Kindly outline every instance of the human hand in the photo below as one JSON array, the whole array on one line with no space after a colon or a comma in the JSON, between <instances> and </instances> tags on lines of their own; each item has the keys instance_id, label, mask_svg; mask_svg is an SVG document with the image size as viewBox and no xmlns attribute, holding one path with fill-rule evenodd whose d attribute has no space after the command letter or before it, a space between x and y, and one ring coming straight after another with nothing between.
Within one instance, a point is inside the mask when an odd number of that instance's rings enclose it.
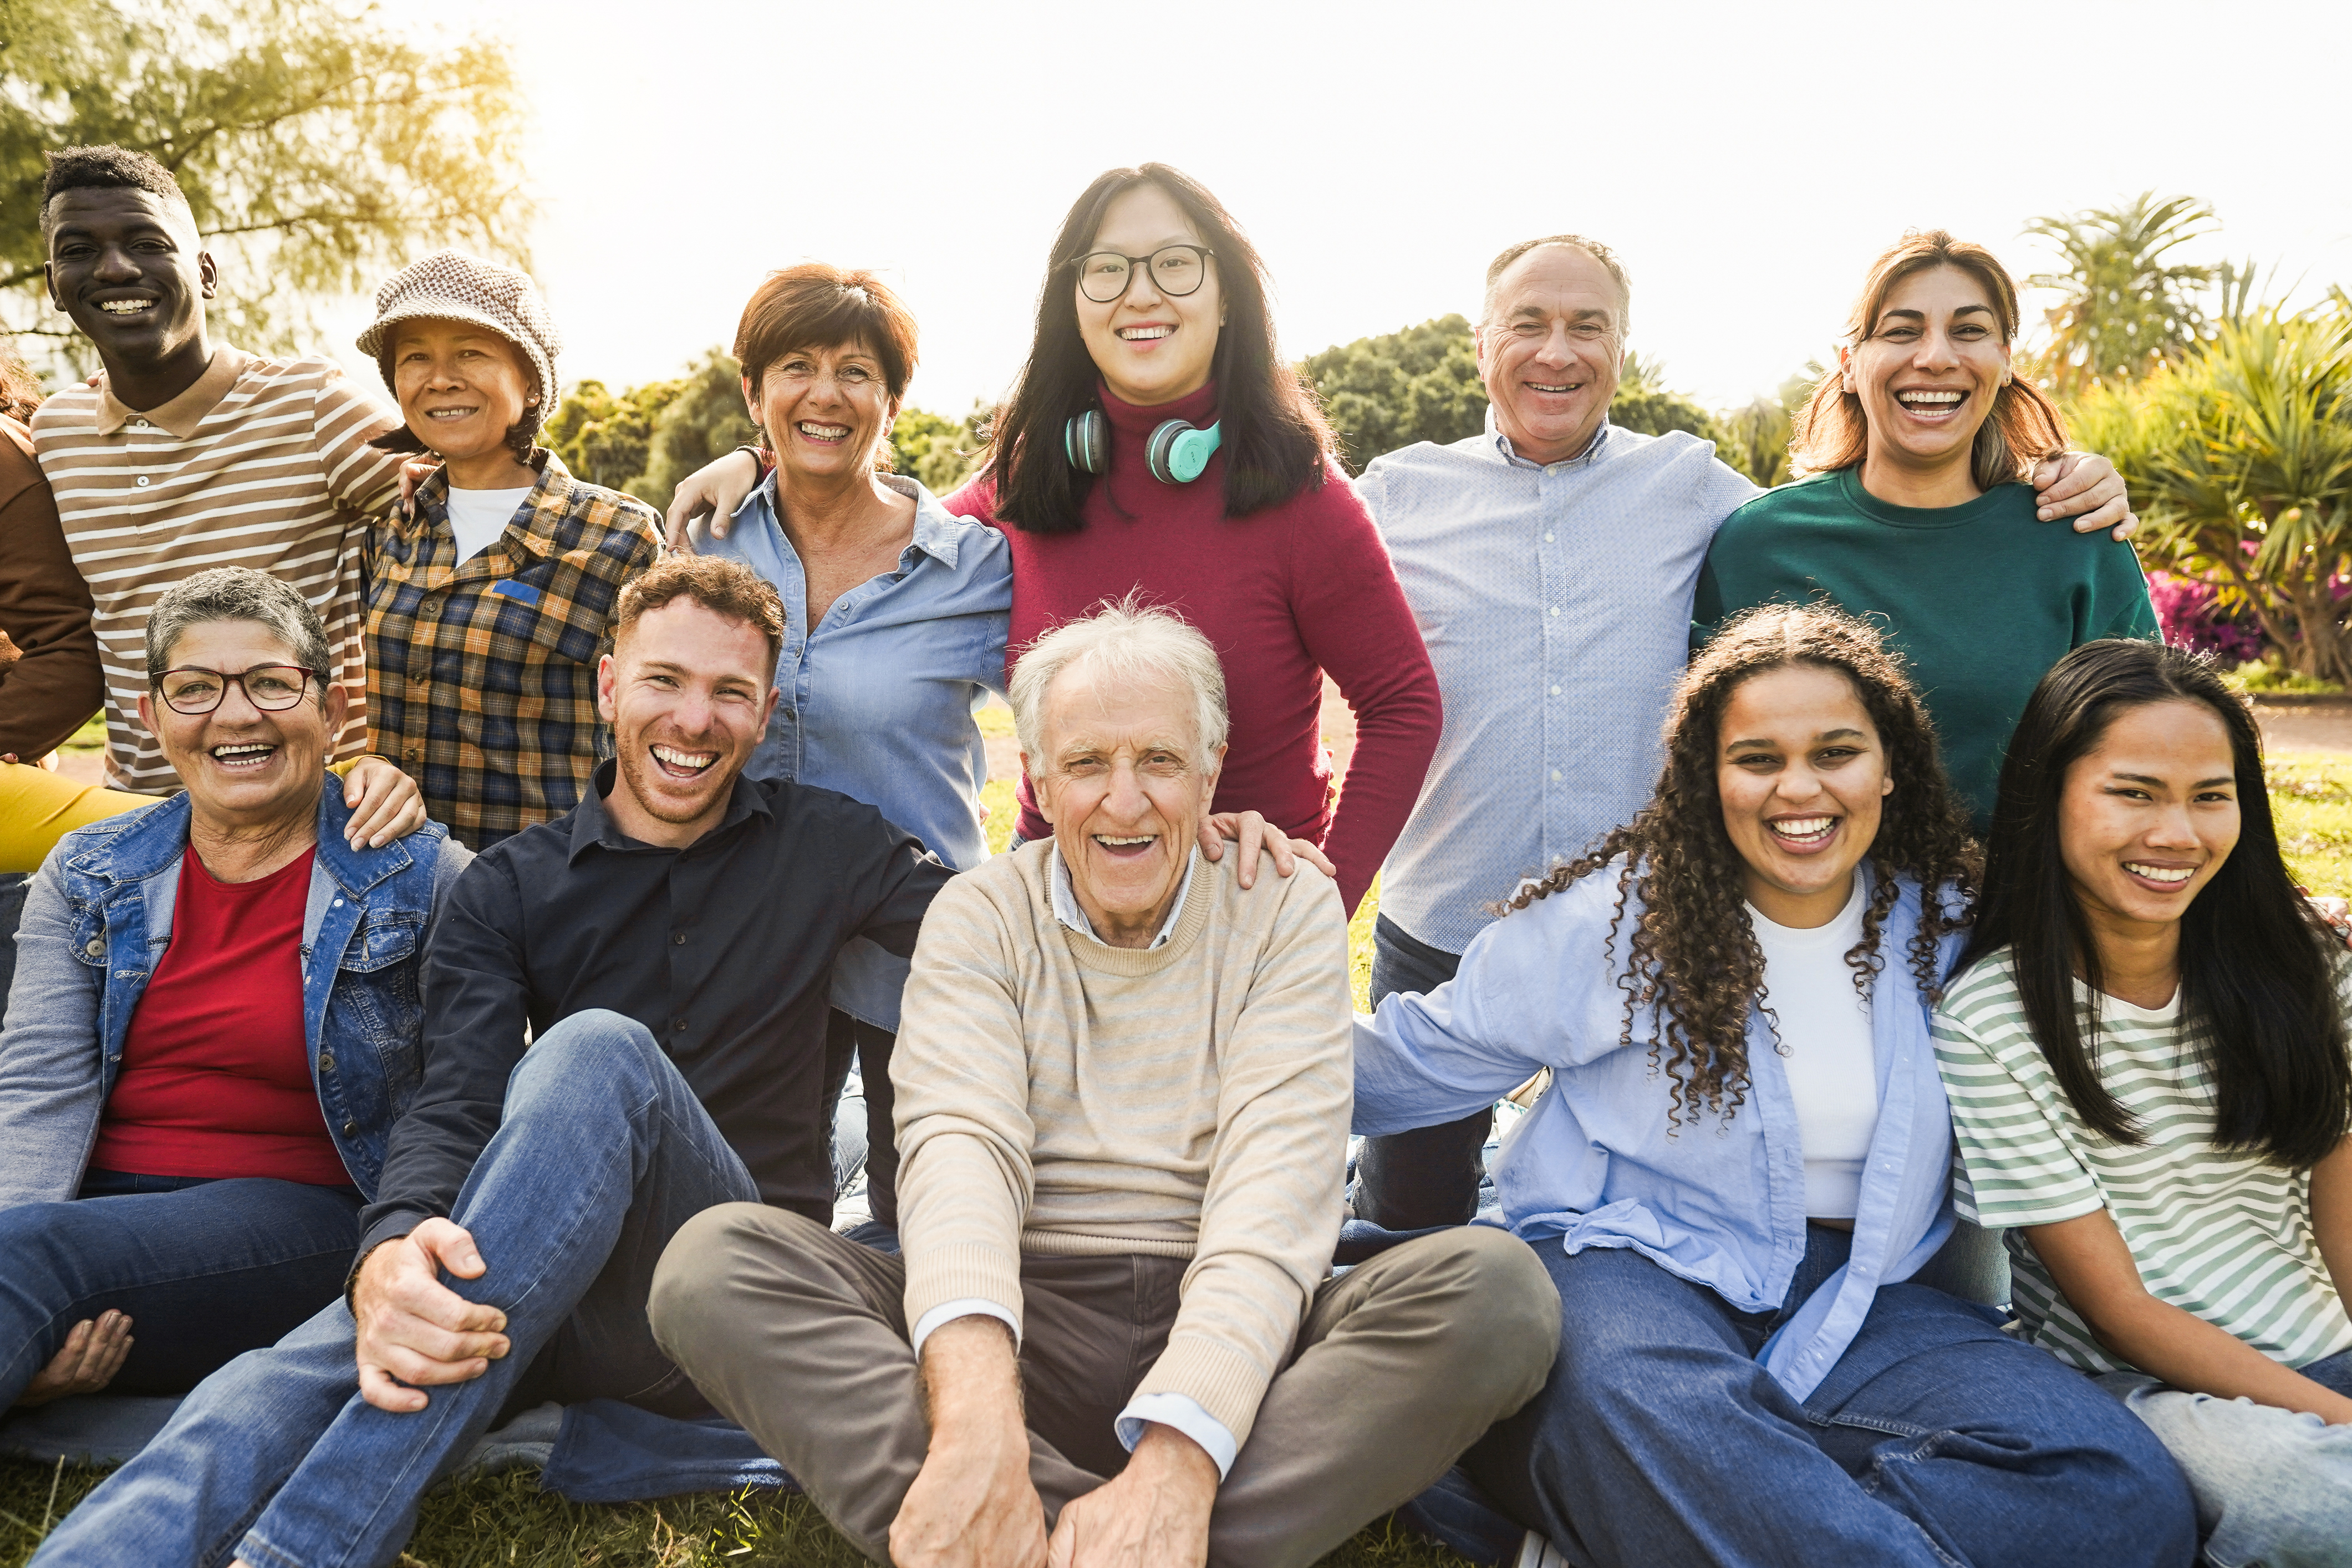
<instances>
[{"instance_id":1,"label":"human hand","mask_svg":"<svg viewBox=\"0 0 2352 1568\"><path fill-rule=\"evenodd\" d=\"M66 1396L98 1393L106 1387L121 1367L134 1342L130 1333L131 1320L118 1310L108 1310L97 1319L79 1321L70 1330L64 1344L46 1366L37 1373L15 1403L17 1408L35 1407Z\"/></svg>"},{"instance_id":2,"label":"human hand","mask_svg":"<svg viewBox=\"0 0 2352 1568\"><path fill-rule=\"evenodd\" d=\"M1202 1568L1207 1559L1209 1523L1220 1479L1214 1460L1196 1442L1171 1427L1151 1422L1119 1476L1064 1507L1047 1547L1047 1568Z\"/></svg>"},{"instance_id":3,"label":"human hand","mask_svg":"<svg viewBox=\"0 0 2352 1568\"><path fill-rule=\"evenodd\" d=\"M400 470L400 505L404 508L411 504L418 489L441 465L439 459L422 455L409 457L402 463Z\"/></svg>"},{"instance_id":4,"label":"human hand","mask_svg":"<svg viewBox=\"0 0 2352 1568\"><path fill-rule=\"evenodd\" d=\"M691 552L690 527L697 519L708 514L711 537L725 538L730 531L734 511L760 483L760 465L750 454L738 449L713 460L681 481L675 490L666 516L667 548Z\"/></svg>"},{"instance_id":5,"label":"human hand","mask_svg":"<svg viewBox=\"0 0 2352 1568\"><path fill-rule=\"evenodd\" d=\"M2033 480L2037 492L2037 515L2042 521L2071 516L2075 532L2090 532L2107 528L2116 541L2128 540L2138 529L2138 519L2131 512L2125 481L2108 459L2101 455L2068 452L2038 464Z\"/></svg>"},{"instance_id":6,"label":"human hand","mask_svg":"<svg viewBox=\"0 0 2352 1568\"><path fill-rule=\"evenodd\" d=\"M507 1355L506 1314L492 1307L466 1300L439 1281L440 1270L467 1280L481 1277L487 1270L468 1232L447 1219L429 1218L407 1236L378 1245L363 1260L352 1292L360 1389L370 1405L395 1414L423 1410L429 1402L422 1388L469 1381L487 1372L489 1361Z\"/></svg>"},{"instance_id":7,"label":"human hand","mask_svg":"<svg viewBox=\"0 0 2352 1568\"><path fill-rule=\"evenodd\" d=\"M379 848L416 831L425 824L427 814L416 782L386 758L368 754L352 764L344 781L344 804L353 811L345 829L346 840L354 848Z\"/></svg>"},{"instance_id":8,"label":"human hand","mask_svg":"<svg viewBox=\"0 0 2352 1568\"><path fill-rule=\"evenodd\" d=\"M1199 830L1199 843L1204 858L1214 863L1222 858L1226 839L1237 840L1241 857L1237 871L1238 885L1245 890L1253 886L1264 855L1272 857L1277 875L1287 879L1295 872L1297 858L1304 858L1327 876L1337 877L1333 865L1311 840L1292 838L1268 825L1260 813L1251 812L1217 814L1204 818Z\"/></svg>"},{"instance_id":9,"label":"human hand","mask_svg":"<svg viewBox=\"0 0 2352 1568\"><path fill-rule=\"evenodd\" d=\"M1031 1480L1029 1439L1022 1414L1016 1357L1010 1331L993 1317L975 1316L952 1320L935 1330L924 1342L922 1368L932 1426L929 1453L889 1529L889 1556L896 1568L1043 1568L1047 1554L1043 1504Z\"/></svg>"}]
</instances>

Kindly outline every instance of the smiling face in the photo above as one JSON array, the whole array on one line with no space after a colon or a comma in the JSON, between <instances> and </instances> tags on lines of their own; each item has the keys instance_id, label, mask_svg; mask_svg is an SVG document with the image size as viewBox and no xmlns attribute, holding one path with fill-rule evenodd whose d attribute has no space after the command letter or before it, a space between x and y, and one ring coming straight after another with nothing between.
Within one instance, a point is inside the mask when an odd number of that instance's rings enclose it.
<instances>
[{"instance_id":1,"label":"smiling face","mask_svg":"<svg viewBox=\"0 0 2352 1568\"><path fill-rule=\"evenodd\" d=\"M761 737L778 697L772 681L774 661L767 637L751 623L719 613L683 595L645 613L623 630L598 671L599 714L614 726L619 777L606 799L607 810L623 832L641 842L677 847L693 842L723 818L734 782Z\"/></svg>"},{"instance_id":2,"label":"smiling face","mask_svg":"<svg viewBox=\"0 0 2352 1568\"><path fill-rule=\"evenodd\" d=\"M1211 258L1196 290L1173 299L1160 292L1142 266L1131 266L1128 291L1118 300L1104 304L1088 300L1075 279L1071 282L1081 334L1090 355L1114 396L1129 405L1150 407L1176 401L1208 384L1225 310L1216 260ZM1087 250L1115 252L1129 258L1147 257L1171 244L1214 248L1164 188L1146 180L1111 201Z\"/></svg>"},{"instance_id":3,"label":"smiling face","mask_svg":"<svg viewBox=\"0 0 2352 1568\"><path fill-rule=\"evenodd\" d=\"M204 300L215 297L217 279L212 258L203 251L193 218L184 206L137 188L93 188L61 191L47 206L51 226L46 270L51 300L95 345L110 371L120 375L152 373L179 356L205 357Z\"/></svg>"},{"instance_id":4,"label":"smiling face","mask_svg":"<svg viewBox=\"0 0 2352 1568\"><path fill-rule=\"evenodd\" d=\"M1933 267L1903 278L1889 289L1866 340L1839 353L1843 387L1857 397L1869 432L1869 458L1920 471L1967 470L1977 432L1989 416L2010 368L2011 350L2002 337L1998 308L1982 283L1958 267Z\"/></svg>"},{"instance_id":5,"label":"smiling face","mask_svg":"<svg viewBox=\"0 0 2352 1568\"><path fill-rule=\"evenodd\" d=\"M2223 720L2200 702L2168 700L2128 708L2111 721L2096 746L2069 766L2059 802L2062 854L2072 886L2095 931L2175 925L2227 858L2239 839L2241 821L2231 743Z\"/></svg>"},{"instance_id":6,"label":"smiling face","mask_svg":"<svg viewBox=\"0 0 2352 1568\"><path fill-rule=\"evenodd\" d=\"M1496 279L1487 319L1475 332L1479 369L1499 428L1519 456L1540 464L1577 457L1589 446L1616 390L1622 354L1623 296L1606 267L1581 247L1548 244L1522 255Z\"/></svg>"},{"instance_id":7,"label":"smiling face","mask_svg":"<svg viewBox=\"0 0 2352 1568\"><path fill-rule=\"evenodd\" d=\"M399 322L391 331L387 347L395 395L408 429L454 466L507 455L506 433L520 420L535 389L520 350L499 334L476 323L452 320L419 319Z\"/></svg>"},{"instance_id":8,"label":"smiling face","mask_svg":"<svg viewBox=\"0 0 2352 1568\"><path fill-rule=\"evenodd\" d=\"M781 469L789 477L817 479L865 475L873 469L878 447L887 437L900 403L890 394L883 363L866 344L856 342L824 349L803 349L790 351L767 366L757 389L745 378L744 394L752 419L765 430Z\"/></svg>"},{"instance_id":9,"label":"smiling face","mask_svg":"<svg viewBox=\"0 0 2352 1568\"><path fill-rule=\"evenodd\" d=\"M1199 754L1196 704L1192 693L1174 679L1116 685L1097 680L1086 661L1064 668L1043 695L1042 758L1023 757L1080 903L1097 935L1114 946L1148 946L1170 910L1213 793L1223 748L1203 767Z\"/></svg>"},{"instance_id":10,"label":"smiling face","mask_svg":"<svg viewBox=\"0 0 2352 1568\"><path fill-rule=\"evenodd\" d=\"M189 793L192 808L216 827L248 827L314 814L331 739L341 730L348 700L339 685L327 684L322 710L317 677L312 677L300 701L284 710L256 709L242 683L226 683L217 707L207 714L183 714L169 707L152 689L139 699L139 714ZM300 656L266 626L247 619L196 622L183 631L165 658L173 669L190 668L241 676L258 667L299 664Z\"/></svg>"},{"instance_id":11,"label":"smiling face","mask_svg":"<svg viewBox=\"0 0 2352 1568\"><path fill-rule=\"evenodd\" d=\"M1849 678L1841 672L1808 664L1777 668L1744 680L1732 693L1723 711L1717 750L1717 776L1725 826L1742 861L1743 890L1749 902L1775 923L1801 929L1825 925L1845 908L1854 869L1876 837L1885 798L1894 788L1877 730Z\"/></svg>"}]
</instances>

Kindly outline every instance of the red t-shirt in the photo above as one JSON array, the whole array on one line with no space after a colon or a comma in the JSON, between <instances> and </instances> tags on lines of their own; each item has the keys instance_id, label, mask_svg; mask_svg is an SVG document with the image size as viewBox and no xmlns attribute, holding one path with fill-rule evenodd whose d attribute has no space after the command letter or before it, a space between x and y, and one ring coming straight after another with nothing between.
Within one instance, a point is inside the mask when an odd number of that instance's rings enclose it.
<instances>
[{"instance_id":1,"label":"red t-shirt","mask_svg":"<svg viewBox=\"0 0 2352 1568\"><path fill-rule=\"evenodd\" d=\"M96 1168L164 1176L265 1177L339 1187L352 1182L326 1127L307 1056L299 951L315 848L258 881L226 885L209 874L192 847L183 858L170 944L137 1005L125 1037L122 1068L107 1102L89 1163Z\"/></svg>"}]
</instances>

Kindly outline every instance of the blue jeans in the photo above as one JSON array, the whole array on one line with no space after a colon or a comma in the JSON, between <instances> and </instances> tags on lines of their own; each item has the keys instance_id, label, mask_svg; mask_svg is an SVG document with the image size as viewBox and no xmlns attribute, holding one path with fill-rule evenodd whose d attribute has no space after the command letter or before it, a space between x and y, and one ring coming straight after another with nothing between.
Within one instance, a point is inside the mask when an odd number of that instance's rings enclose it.
<instances>
[{"instance_id":1,"label":"blue jeans","mask_svg":"<svg viewBox=\"0 0 2352 1568\"><path fill-rule=\"evenodd\" d=\"M94 1170L86 1172L78 1200L22 1205L0 1211L0 1411L12 1405L79 1322L116 1308L131 1318L132 1348L107 1391L117 1394L182 1394L239 1353L274 1342L339 1295L358 1236L358 1190L261 1178L215 1180L137 1175Z\"/></svg>"},{"instance_id":2,"label":"blue jeans","mask_svg":"<svg viewBox=\"0 0 2352 1568\"><path fill-rule=\"evenodd\" d=\"M1546 1389L1469 1450L1464 1468L1507 1513L1546 1535L1579 1565L1872 1563L1931 1568L2187 1568L2198 1552L2193 1506L2179 1470L2145 1426L2081 1374L1997 1330L1987 1313L1924 1286L1882 1288L1859 1334L1822 1384L1801 1403L1790 1397L1755 1359L1769 1336L1844 1258L1850 1237L1813 1226L1804 1263L1780 1312L1747 1314L1630 1249L1590 1249L1571 1257L1555 1241L1538 1247L1564 1301L1560 1349Z\"/></svg>"},{"instance_id":3,"label":"blue jeans","mask_svg":"<svg viewBox=\"0 0 2352 1568\"><path fill-rule=\"evenodd\" d=\"M692 1215L722 1203L759 1201L755 1182L645 1027L609 1011L589 1011L565 1019L534 1043L510 1078L501 1124L461 1190L451 1217L471 1233L489 1268L479 1280L444 1279L458 1294L505 1311L512 1352L473 1382L431 1389L427 1409L408 1415L378 1411L356 1394L353 1322L340 1300L274 1347L240 1357L198 1388L145 1451L91 1494L36 1554L42 1565L218 1564L238 1555L257 1568L380 1568L394 1561L414 1530L417 1500L509 1405L608 1396L681 1417L708 1413L709 1405L653 1342L645 1310L654 1268L671 1236Z\"/></svg>"},{"instance_id":4,"label":"blue jeans","mask_svg":"<svg viewBox=\"0 0 2352 1568\"><path fill-rule=\"evenodd\" d=\"M2259 1563L2267 1568L2333 1568L2352 1560L2352 1427L2328 1425L2314 1415L2236 1399L2189 1394L2138 1373L2115 1373L2096 1380L2151 1428L2180 1464L2194 1493L2206 1560L2221 1568ZM2301 1367L2302 1374L2337 1394L2352 1395L2352 1351Z\"/></svg>"},{"instance_id":5,"label":"blue jeans","mask_svg":"<svg viewBox=\"0 0 2352 1568\"><path fill-rule=\"evenodd\" d=\"M1468 1223L1475 1215L1479 1185L1484 1173L1483 1152L1493 1121L1491 1110L1483 1110L1466 1118L1367 1140L1359 1151L1350 1206L1355 1216L1393 1231L1416 1231L1433 1226ZM1376 917L1370 995L1374 1008L1391 993L1431 993L1453 978L1461 957L1422 943L1383 916Z\"/></svg>"}]
</instances>

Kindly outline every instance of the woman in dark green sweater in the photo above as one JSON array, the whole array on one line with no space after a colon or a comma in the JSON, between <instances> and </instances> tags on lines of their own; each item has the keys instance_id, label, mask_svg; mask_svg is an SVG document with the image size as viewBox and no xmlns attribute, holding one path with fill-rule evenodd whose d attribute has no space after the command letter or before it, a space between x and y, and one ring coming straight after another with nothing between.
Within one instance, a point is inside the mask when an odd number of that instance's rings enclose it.
<instances>
[{"instance_id":1,"label":"woman in dark green sweater","mask_svg":"<svg viewBox=\"0 0 2352 1568\"><path fill-rule=\"evenodd\" d=\"M1733 513L1714 538L1694 605L1694 647L1737 613L1759 604L1830 598L1851 612L1881 620L1932 711L1951 781L1984 832L2007 739L2045 670L2074 647L2102 637L2156 637L2158 629L2143 575L2129 544L2039 521L2031 478L2038 461L2064 450L2067 432L2058 409L2010 365L2019 313L2015 284L1991 252L1939 230L1908 237L1874 263L1851 320L1836 371L1824 378L1797 419L1791 457L1812 476L1764 495Z\"/></svg>"}]
</instances>

